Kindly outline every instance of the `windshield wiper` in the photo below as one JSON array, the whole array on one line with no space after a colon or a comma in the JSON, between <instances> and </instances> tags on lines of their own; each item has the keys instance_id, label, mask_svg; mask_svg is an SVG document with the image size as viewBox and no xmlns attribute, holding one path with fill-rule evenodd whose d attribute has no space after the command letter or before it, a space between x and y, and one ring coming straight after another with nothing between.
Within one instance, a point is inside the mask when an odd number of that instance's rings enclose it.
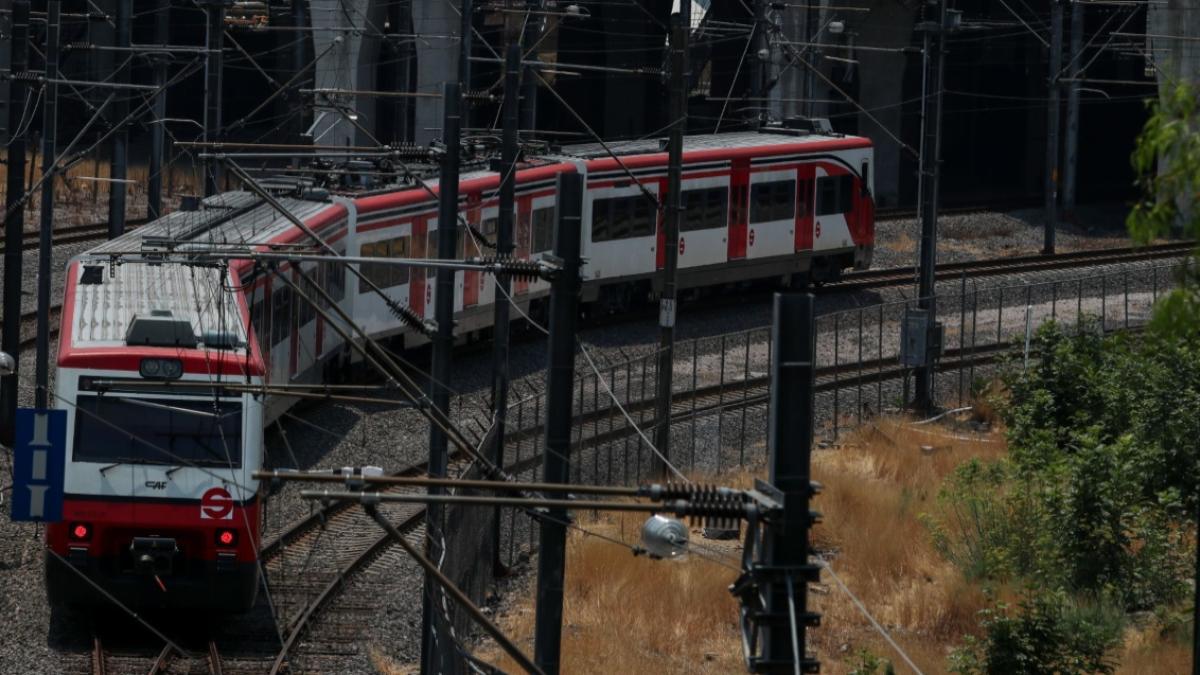
<instances>
[{"instance_id":1,"label":"windshield wiper","mask_svg":"<svg viewBox=\"0 0 1200 675\"><path fill-rule=\"evenodd\" d=\"M220 420L239 413L240 411L236 410L221 414L202 410L168 405L149 401L141 399L135 399L120 397L116 397L116 400L127 403L139 406L197 416Z\"/></svg>"}]
</instances>

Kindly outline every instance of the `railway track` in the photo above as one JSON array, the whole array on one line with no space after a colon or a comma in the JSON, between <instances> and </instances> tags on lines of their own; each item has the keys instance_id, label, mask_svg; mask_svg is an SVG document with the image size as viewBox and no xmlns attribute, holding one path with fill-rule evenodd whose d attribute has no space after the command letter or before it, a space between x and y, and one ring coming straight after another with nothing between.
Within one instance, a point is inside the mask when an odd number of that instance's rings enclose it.
<instances>
[{"instance_id":1,"label":"railway track","mask_svg":"<svg viewBox=\"0 0 1200 675\"><path fill-rule=\"evenodd\" d=\"M103 223L53 228L52 242L55 246L108 238L108 225ZM40 235L39 231L27 231L23 233L21 246L24 251L38 248ZM126 219L126 231L134 229L151 221L146 218ZM7 243L4 237L0 235L0 252L6 251Z\"/></svg>"},{"instance_id":2,"label":"railway track","mask_svg":"<svg viewBox=\"0 0 1200 675\"><path fill-rule=\"evenodd\" d=\"M1196 242L1184 241L1138 247L1110 248L1045 255L1036 255L940 264L936 268L936 280L941 281L1050 271L1150 261L1180 257L1190 254L1196 248ZM917 271L912 267L880 269L846 273L841 280L825 284L823 289L839 291L852 291L915 284Z\"/></svg>"}]
</instances>

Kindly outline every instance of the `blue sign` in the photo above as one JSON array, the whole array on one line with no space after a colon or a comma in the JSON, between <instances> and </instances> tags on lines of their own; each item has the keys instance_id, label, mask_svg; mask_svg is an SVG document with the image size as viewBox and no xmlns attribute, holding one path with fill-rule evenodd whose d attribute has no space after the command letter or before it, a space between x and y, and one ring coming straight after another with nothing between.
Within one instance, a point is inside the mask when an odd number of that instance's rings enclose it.
<instances>
[{"instance_id":1,"label":"blue sign","mask_svg":"<svg viewBox=\"0 0 1200 675\"><path fill-rule=\"evenodd\" d=\"M59 522L62 518L66 444L66 410L17 409L14 451L14 474L12 521L24 521Z\"/></svg>"}]
</instances>

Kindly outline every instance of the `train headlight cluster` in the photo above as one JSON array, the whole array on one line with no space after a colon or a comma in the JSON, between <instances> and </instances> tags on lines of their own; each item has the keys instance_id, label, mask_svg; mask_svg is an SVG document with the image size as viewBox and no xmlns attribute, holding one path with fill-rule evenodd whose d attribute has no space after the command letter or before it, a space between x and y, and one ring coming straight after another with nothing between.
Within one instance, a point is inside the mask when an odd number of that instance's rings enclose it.
<instances>
[{"instance_id":1,"label":"train headlight cluster","mask_svg":"<svg viewBox=\"0 0 1200 675\"><path fill-rule=\"evenodd\" d=\"M160 358L145 358L140 361L139 368L139 372L142 377L149 379L171 380L179 378L182 374L183 370L182 362L178 359Z\"/></svg>"}]
</instances>

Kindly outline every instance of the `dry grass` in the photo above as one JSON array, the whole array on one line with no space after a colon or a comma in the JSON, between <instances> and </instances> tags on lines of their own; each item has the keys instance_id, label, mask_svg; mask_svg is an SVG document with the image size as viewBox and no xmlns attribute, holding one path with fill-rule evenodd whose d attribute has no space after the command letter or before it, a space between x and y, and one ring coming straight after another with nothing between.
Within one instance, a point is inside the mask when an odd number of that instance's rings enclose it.
<instances>
[{"instance_id":1,"label":"dry grass","mask_svg":"<svg viewBox=\"0 0 1200 675\"><path fill-rule=\"evenodd\" d=\"M573 530L569 538L564 611L562 673L731 673L743 670L741 649L737 629L737 604L727 590L738 572L692 553L681 561L658 561L632 555L629 549ZM500 621L501 627L531 655L534 618L532 585L518 606ZM644 517L631 514L582 519L580 526L588 530L635 543ZM484 656L509 672L520 672L513 662L490 645ZM734 546L727 546L726 553L735 554Z\"/></svg>"},{"instance_id":2,"label":"dry grass","mask_svg":"<svg viewBox=\"0 0 1200 675\"><path fill-rule=\"evenodd\" d=\"M901 231L893 237L886 238L881 244L894 252L901 253L915 253L917 249L917 240L905 231Z\"/></svg>"},{"instance_id":3,"label":"dry grass","mask_svg":"<svg viewBox=\"0 0 1200 675\"><path fill-rule=\"evenodd\" d=\"M1125 650L1116 675L1164 675L1190 672L1192 664L1191 646L1187 641L1161 635L1154 627L1146 630L1130 630L1127 636Z\"/></svg>"},{"instance_id":4,"label":"dry grass","mask_svg":"<svg viewBox=\"0 0 1200 675\"><path fill-rule=\"evenodd\" d=\"M826 520L815 531L815 546L830 552L832 568L889 631L921 669L928 673L945 672L947 648L977 629L977 612L987 604L982 590L968 583L960 572L938 555L919 516L936 508L936 496L943 479L957 466L971 457L990 459L1002 455L1005 446L995 436L975 439L938 427L911 427L899 421L884 421L859 431L841 450L814 455L814 475L826 488L816 501ZM849 656L864 648L899 665L899 659L830 579L826 583L828 592L818 596L817 607L825 616L822 628L811 633L813 644L829 673L847 673Z\"/></svg>"},{"instance_id":5,"label":"dry grass","mask_svg":"<svg viewBox=\"0 0 1200 675\"><path fill-rule=\"evenodd\" d=\"M814 546L925 674L947 673L947 655L966 635L978 632L978 612L989 603L982 590L937 554L919 515L937 511L937 491L954 468L970 458L996 459L1007 451L998 433L977 437L936 425L913 426L902 420L884 420L859 431L838 448L813 454L814 477L825 486L814 504L825 516L814 532ZM562 665L563 673L744 673L736 616L738 608L726 589L737 573L692 553L684 562L654 561L631 555L628 549L572 530L569 542ZM909 670L826 572L820 584L811 587L810 605L823 615L822 626L809 632L809 646L821 661L824 674L845 675L855 667L858 652L863 649L892 662L899 674ZM1126 675L1185 672L1191 657L1186 647L1149 629L1130 632L1119 673ZM518 602L497 621L530 655L532 651L534 580L529 579L527 592L513 594ZM634 543L643 518L627 514L581 520L583 528ZM747 487L761 472L748 470L698 478L727 485ZM520 671L490 642L478 654L509 672ZM737 554L737 543L709 542L693 531L693 541L709 547L725 544L727 553Z\"/></svg>"}]
</instances>

